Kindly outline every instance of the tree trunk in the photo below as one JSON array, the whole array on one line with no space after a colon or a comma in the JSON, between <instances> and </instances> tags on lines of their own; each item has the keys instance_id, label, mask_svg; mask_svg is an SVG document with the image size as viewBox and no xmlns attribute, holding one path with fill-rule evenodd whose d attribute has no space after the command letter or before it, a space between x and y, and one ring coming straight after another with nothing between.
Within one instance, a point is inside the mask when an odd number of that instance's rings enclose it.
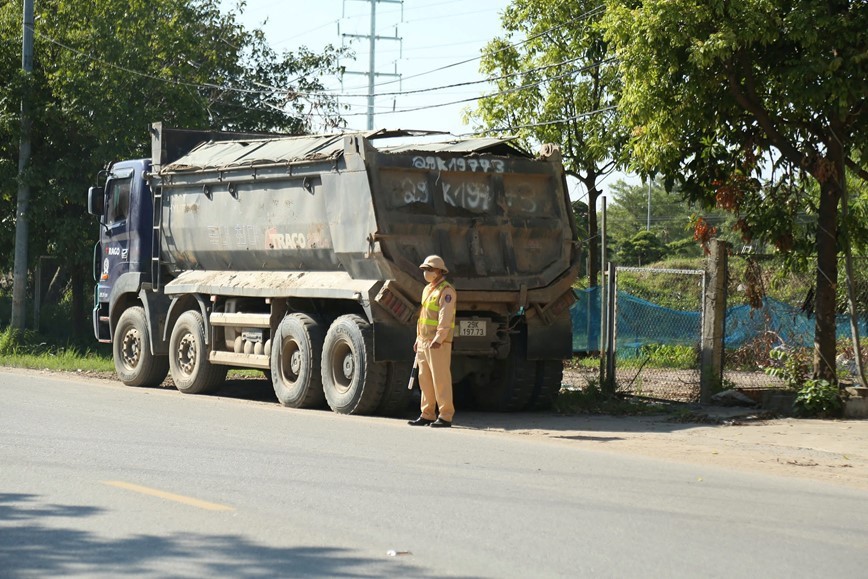
<instances>
[{"instance_id":1,"label":"tree trunk","mask_svg":"<svg viewBox=\"0 0 868 579\"><path fill-rule=\"evenodd\" d=\"M601 265L599 252L600 245L598 237L597 208L597 202L600 194L595 185L588 187L588 250L589 254L588 267L588 273L589 287L593 287L598 285L598 279Z\"/></svg>"},{"instance_id":2,"label":"tree trunk","mask_svg":"<svg viewBox=\"0 0 868 579\"><path fill-rule=\"evenodd\" d=\"M836 296L838 273L837 259L838 247L838 206L841 196L844 170L843 157L840 147L832 146L829 150L829 157L819 160L813 173L819 182L821 190L819 207L817 237L817 269L815 307L814 373L815 377L835 382L836 378Z\"/></svg>"},{"instance_id":3,"label":"tree trunk","mask_svg":"<svg viewBox=\"0 0 868 579\"><path fill-rule=\"evenodd\" d=\"M87 319L85 308L85 297L84 286L86 277L82 266L78 265L72 267L71 276L71 289L72 297L71 312L73 337L78 338L84 337Z\"/></svg>"}]
</instances>

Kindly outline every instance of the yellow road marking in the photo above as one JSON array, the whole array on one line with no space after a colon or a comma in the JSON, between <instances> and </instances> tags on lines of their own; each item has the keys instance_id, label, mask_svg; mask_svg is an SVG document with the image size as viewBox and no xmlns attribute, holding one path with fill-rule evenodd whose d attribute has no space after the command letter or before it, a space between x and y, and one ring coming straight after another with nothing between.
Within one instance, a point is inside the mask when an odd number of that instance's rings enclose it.
<instances>
[{"instance_id":1,"label":"yellow road marking","mask_svg":"<svg viewBox=\"0 0 868 579\"><path fill-rule=\"evenodd\" d=\"M176 502L210 511L233 511L234 507L209 502L160 490L121 481L102 481L103 484L167 500Z\"/></svg>"}]
</instances>

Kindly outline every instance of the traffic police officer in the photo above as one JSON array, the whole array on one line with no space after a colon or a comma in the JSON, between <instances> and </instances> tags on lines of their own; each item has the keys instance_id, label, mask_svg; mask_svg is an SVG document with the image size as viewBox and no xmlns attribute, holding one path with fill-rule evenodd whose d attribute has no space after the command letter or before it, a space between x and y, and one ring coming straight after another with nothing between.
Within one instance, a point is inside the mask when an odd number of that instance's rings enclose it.
<instances>
[{"instance_id":1,"label":"traffic police officer","mask_svg":"<svg viewBox=\"0 0 868 579\"><path fill-rule=\"evenodd\" d=\"M455 289L444 277L448 270L442 258L436 255L431 255L419 266L428 285L423 289L420 314L417 325L417 336L414 344L419 370L419 381L421 392L421 416L408 424L415 426L451 427L454 413L453 397L452 392L451 357L457 297ZM435 413L435 406L439 408L439 418Z\"/></svg>"}]
</instances>

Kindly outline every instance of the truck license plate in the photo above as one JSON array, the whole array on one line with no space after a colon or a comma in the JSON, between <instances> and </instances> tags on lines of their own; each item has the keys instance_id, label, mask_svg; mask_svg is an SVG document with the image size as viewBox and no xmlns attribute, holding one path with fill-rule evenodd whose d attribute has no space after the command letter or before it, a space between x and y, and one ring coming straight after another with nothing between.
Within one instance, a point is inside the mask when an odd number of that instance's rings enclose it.
<instances>
[{"instance_id":1,"label":"truck license plate","mask_svg":"<svg viewBox=\"0 0 868 579\"><path fill-rule=\"evenodd\" d=\"M472 337L482 337L486 336L486 324L484 321L464 320L459 322L459 336Z\"/></svg>"}]
</instances>

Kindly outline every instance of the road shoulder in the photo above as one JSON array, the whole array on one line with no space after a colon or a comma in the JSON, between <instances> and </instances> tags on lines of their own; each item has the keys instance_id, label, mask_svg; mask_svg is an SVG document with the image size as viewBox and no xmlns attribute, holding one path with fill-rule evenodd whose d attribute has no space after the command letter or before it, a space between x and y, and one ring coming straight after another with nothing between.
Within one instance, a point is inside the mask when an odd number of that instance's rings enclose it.
<instances>
[{"instance_id":1,"label":"road shoulder","mask_svg":"<svg viewBox=\"0 0 868 579\"><path fill-rule=\"evenodd\" d=\"M754 419L748 415L708 409L710 413L701 412L692 414L695 419L708 416L703 423L663 416L614 417L610 416L561 416L545 414L487 415L478 413L456 418L459 423L491 433L500 433L560 444L569 444L581 449L630 454L697 465L766 473L781 476L806 478L868 491L868 420L810 420L790 418Z\"/></svg>"}]
</instances>

